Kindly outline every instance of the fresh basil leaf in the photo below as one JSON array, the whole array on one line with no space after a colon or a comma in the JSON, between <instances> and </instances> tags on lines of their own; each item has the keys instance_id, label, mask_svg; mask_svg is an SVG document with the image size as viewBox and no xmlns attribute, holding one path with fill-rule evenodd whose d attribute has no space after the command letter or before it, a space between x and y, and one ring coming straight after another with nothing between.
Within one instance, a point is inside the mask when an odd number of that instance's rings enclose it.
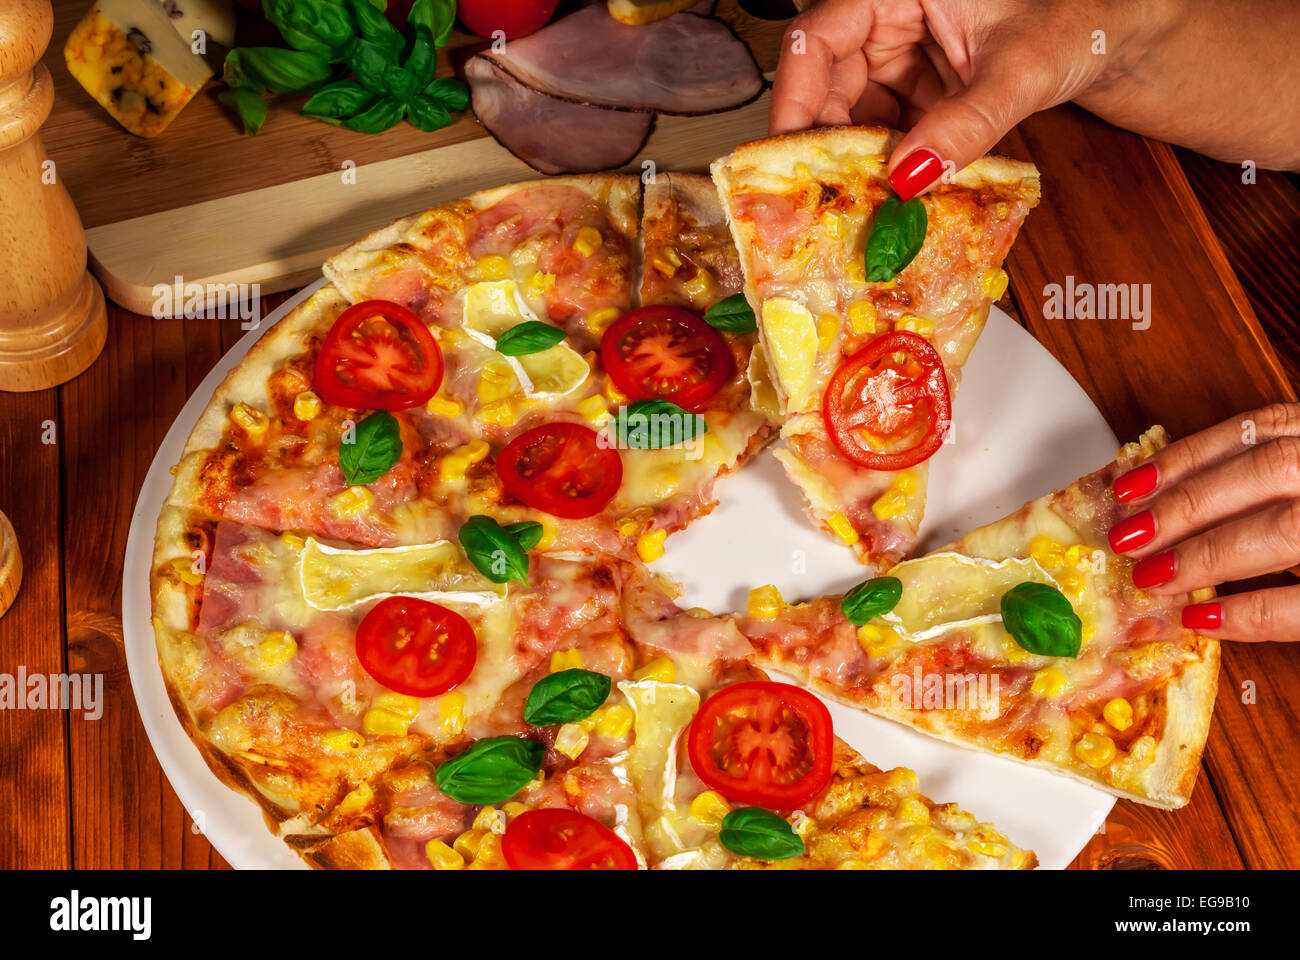
<instances>
[{"instance_id":1,"label":"fresh basil leaf","mask_svg":"<svg viewBox=\"0 0 1300 960\"><path fill-rule=\"evenodd\" d=\"M539 681L530 692L524 708L524 720L532 726L546 726L580 721L587 718L606 702L612 687L612 678L602 673L580 669L570 669L551 674Z\"/></svg>"},{"instance_id":2,"label":"fresh basil leaf","mask_svg":"<svg viewBox=\"0 0 1300 960\"><path fill-rule=\"evenodd\" d=\"M709 324L719 330L736 333L757 333L756 317L744 294L738 293L727 297L711 306L702 318Z\"/></svg>"},{"instance_id":3,"label":"fresh basil leaf","mask_svg":"<svg viewBox=\"0 0 1300 960\"><path fill-rule=\"evenodd\" d=\"M450 114L445 106L436 100L422 94L412 98L408 105L408 118L415 127L425 132L431 132L446 126L451 122Z\"/></svg>"},{"instance_id":4,"label":"fresh basil leaf","mask_svg":"<svg viewBox=\"0 0 1300 960\"><path fill-rule=\"evenodd\" d=\"M228 86L260 88L275 93L289 93L308 92L331 78L334 69L323 56L310 52L269 47L236 48L227 54L222 77Z\"/></svg>"},{"instance_id":5,"label":"fresh basil leaf","mask_svg":"<svg viewBox=\"0 0 1300 960\"><path fill-rule=\"evenodd\" d=\"M458 537L468 559L482 574L494 583L505 583L518 579L527 585L528 559L526 551L516 537L491 517L483 515L473 515L462 525Z\"/></svg>"},{"instance_id":6,"label":"fresh basil leaf","mask_svg":"<svg viewBox=\"0 0 1300 960\"><path fill-rule=\"evenodd\" d=\"M450 111L461 111L467 109L470 103L470 91L468 85L464 82L454 78L439 78L430 82L423 91L424 95L431 97L439 101Z\"/></svg>"},{"instance_id":7,"label":"fresh basil leaf","mask_svg":"<svg viewBox=\"0 0 1300 960\"><path fill-rule=\"evenodd\" d=\"M504 528L516 541L524 552L529 551L536 547L544 535L544 529L541 523L533 521L525 521L509 525Z\"/></svg>"},{"instance_id":8,"label":"fresh basil leaf","mask_svg":"<svg viewBox=\"0 0 1300 960\"><path fill-rule=\"evenodd\" d=\"M508 736L479 740L467 750L440 765L435 772L435 782L439 789L454 800L471 805L497 804L509 800L534 778L541 768L546 752L545 744L538 741Z\"/></svg>"},{"instance_id":9,"label":"fresh basil leaf","mask_svg":"<svg viewBox=\"0 0 1300 960\"><path fill-rule=\"evenodd\" d=\"M360 133L378 133L390 128L402 120L406 113L406 105L394 97L383 97L361 113L342 121L342 126Z\"/></svg>"},{"instance_id":10,"label":"fresh basil leaf","mask_svg":"<svg viewBox=\"0 0 1300 960\"><path fill-rule=\"evenodd\" d=\"M345 482L349 486L372 483L388 472L400 458L402 450L399 427L396 418L387 410L380 410L363 419L354 427L350 443L346 433L339 446L339 459Z\"/></svg>"},{"instance_id":11,"label":"fresh basil leaf","mask_svg":"<svg viewBox=\"0 0 1300 960\"><path fill-rule=\"evenodd\" d=\"M519 356L537 353L553 347L565 338L565 331L557 327L538 321L525 321L504 332L496 341L495 350L506 356Z\"/></svg>"},{"instance_id":12,"label":"fresh basil leaf","mask_svg":"<svg viewBox=\"0 0 1300 960\"><path fill-rule=\"evenodd\" d=\"M378 10L367 0L344 0L356 21L359 35L366 40L375 44L384 49L391 59L400 56L405 44L404 38L383 13Z\"/></svg>"},{"instance_id":13,"label":"fresh basil leaf","mask_svg":"<svg viewBox=\"0 0 1300 960\"><path fill-rule=\"evenodd\" d=\"M403 64L404 69L414 75L421 86L427 85L433 77L437 67L437 54L429 30L421 25L410 28L413 32L410 51Z\"/></svg>"},{"instance_id":14,"label":"fresh basil leaf","mask_svg":"<svg viewBox=\"0 0 1300 960\"><path fill-rule=\"evenodd\" d=\"M927 227L927 214L925 206L918 197L903 202L895 195L891 195L881 206L873 218L864 254L867 282L888 282L900 273L914 258L923 246Z\"/></svg>"},{"instance_id":15,"label":"fresh basil leaf","mask_svg":"<svg viewBox=\"0 0 1300 960\"><path fill-rule=\"evenodd\" d=\"M616 422L616 426L621 446L630 449L661 449L679 444L707 432L707 425L703 416L685 410L673 402L659 398L650 398L632 402L621 410Z\"/></svg>"},{"instance_id":16,"label":"fresh basil leaf","mask_svg":"<svg viewBox=\"0 0 1300 960\"><path fill-rule=\"evenodd\" d=\"M385 76L388 68L395 62L382 47L366 39L356 38L349 44L346 59L347 65L359 83L373 93L380 95L386 94Z\"/></svg>"},{"instance_id":17,"label":"fresh basil leaf","mask_svg":"<svg viewBox=\"0 0 1300 960\"><path fill-rule=\"evenodd\" d=\"M263 11L266 17L279 31L286 42L296 49L320 55L333 62L342 61L347 41L356 33L353 19L341 4L328 0L263 0Z\"/></svg>"},{"instance_id":18,"label":"fresh basil leaf","mask_svg":"<svg viewBox=\"0 0 1300 960\"><path fill-rule=\"evenodd\" d=\"M1001 611L1004 627L1021 647L1031 653L1046 656L1077 658L1080 650L1082 638L1082 624L1069 601L1059 590L1048 584L1026 581L1006 592L1001 599Z\"/></svg>"},{"instance_id":19,"label":"fresh basil leaf","mask_svg":"<svg viewBox=\"0 0 1300 960\"><path fill-rule=\"evenodd\" d=\"M803 854L805 848L802 840L789 822L777 814L761 807L753 806L730 811L723 819L718 839L728 850L739 855L769 861L789 859Z\"/></svg>"},{"instance_id":20,"label":"fresh basil leaf","mask_svg":"<svg viewBox=\"0 0 1300 960\"><path fill-rule=\"evenodd\" d=\"M259 89L248 87L230 87L218 94L218 99L238 114L244 126L244 132L248 135L255 135L264 123L267 115L267 104L263 94Z\"/></svg>"},{"instance_id":21,"label":"fresh basil leaf","mask_svg":"<svg viewBox=\"0 0 1300 960\"><path fill-rule=\"evenodd\" d=\"M873 619L893 610L901 598L902 590L902 581L893 577L877 577L865 581L855 586L844 595L841 601L841 609L846 618L854 625L861 626Z\"/></svg>"},{"instance_id":22,"label":"fresh basil leaf","mask_svg":"<svg viewBox=\"0 0 1300 960\"><path fill-rule=\"evenodd\" d=\"M405 102L409 100L416 95L419 85L417 78L401 67L391 64L385 71L384 79L385 87L390 94Z\"/></svg>"},{"instance_id":23,"label":"fresh basil leaf","mask_svg":"<svg viewBox=\"0 0 1300 960\"><path fill-rule=\"evenodd\" d=\"M422 26L428 29L436 47L441 48L448 42L456 16L456 0L415 0L408 15L408 29L411 25Z\"/></svg>"},{"instance_id":24,"label":"fresh basil leaf","mask_svg":"<svg viewBox=\"0 0 1300 960\"><path fill-rule=\"evenodd\" d=\"M302 114L323 118L343 119L363 112L375 98L373 94L354 80L347 79L334 82L321 87L301 108Z\"/></svg>"}]
</instances>

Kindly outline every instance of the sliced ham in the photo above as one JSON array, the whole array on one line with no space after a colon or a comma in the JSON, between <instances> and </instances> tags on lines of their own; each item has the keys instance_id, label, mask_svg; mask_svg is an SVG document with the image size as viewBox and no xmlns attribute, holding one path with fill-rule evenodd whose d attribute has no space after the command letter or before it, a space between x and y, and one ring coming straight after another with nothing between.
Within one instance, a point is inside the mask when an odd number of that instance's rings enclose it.
<instances>
[{"instance_id":1,"label":"sliced ham","mask_svg":"<svg viewBox=\"0 0 1300 960\"><path fill-rule=\"evenodd\" d=\"M494 62L480 55L468 60L466 74L471 86L473 109L480 122L503 147L535 169L548 175L566 172L583 173L622 167L636 156L648 138L654 123L654 113L634 110L613 110L549 96L525 86Z\"/></svg>"}]
</instances>

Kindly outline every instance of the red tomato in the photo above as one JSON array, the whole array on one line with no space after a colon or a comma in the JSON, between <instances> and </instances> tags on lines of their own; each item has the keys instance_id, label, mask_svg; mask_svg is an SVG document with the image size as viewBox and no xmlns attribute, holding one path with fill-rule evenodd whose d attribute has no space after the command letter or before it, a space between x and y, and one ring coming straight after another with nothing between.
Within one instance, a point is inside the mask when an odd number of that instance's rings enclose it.
<instances>
[{"instance_id":1,"label":"red tomato","mask_svg":"<svg viewBox=\"0 0 1300 960\"><path fill-rule=\"evenodd\" d=\"M781 810L795 809L819 794L829 783L832 773L833 743L831 718L825 706L812 694L794 685L765 681L737 683L710 696L694 718L688 736L688 755L696 773L704 783L733 801Z\"/></svg>"},{"instance_id":2,"label":"red tomato","mask_svg":"<svg viewBox=\"0 0 1300 960\"><path fill-rule=\"evenodd\" d=\"M399 410L423 404L437 391L443 377L443 359L437 343L427 326L409 310L395 303L379 300L367 300L351 306L338 317L326 335L317 358L315 373L315 391L327 402L345 408Z\"/></svg>"},{"instance_id":3,"label":"red tomato","mask_svg":"<svg viewBox=\"0 0 1300 960\"><path fill-rule=\"evenodd\" d=\"M598 514L613 497L621 484L623 469L620 456L615 449L601 445L597 434L588 427L569 422L556 422L532 429L514 438L502 450L496 461L496 471L507 493L527 505L556 516L571 519L580 519Z\"/></svg>"},{"instance_id":4,"label":"red tomato","mask_svg":"<svg viewBox=\"0 0 1300 960\"><path fill-rule=\"evenodd\" d=\"M495 31L502 31L507 39L519 37L532 33L546 24L554 13L559 0L460 0L458 11L461 22L472 32L482 37L492 38Z\"/></svg>"},{"instance_id":5,"label":"red tomato","mask_svg":"<svg viewBox=\"0 0 1300 960\"><path fill-rule=\"evenodd\" d=\"M471 673L477 657L477 639L469 623L458 614L437 604L417 598L397 596L383 599L365 615L356 632L356 653L361 664L372 677L389 689L412 697L428 697L445 693L462 683Z\"/></svg>"},{"instance_id":6,"label":"red tomato","mask_svg":"<svg viewBox=\"0 0 1300 960\"><path fill-rule=\"evenodd\" d=\"M681 308L662 306L648 306L631 311L612 324L603 335L601 343L601 360L610 377L623 393L633 400L664 398L687 410L696 409L721 389L733 376L735 368L731 351L718 331L695 315Z\"/></svg>"},{"instance_id":7,"label":"red tomato","mask_svg":"<svg viewBox=\"0 0 1300 960\"><path fill-rule=\"evenodd\" d=\"M592 818L566 809L547 808L525 811L510 822L502 839L502 852L509 866L516 870L536 870L637 869L636 857L630 846L611 830Z\"/></svg>"},{"instance_id":8,"label":"red tomato","mask_svg":"<svg viewBox=\"0 0 1300 960\"><path fill-rule=\"evenodd\" d=\"M944 365L936 349L920 335L897 330L874 339L860 351L843 361L832 377L823 398L823 416L829 435L846 458L875 470L901 470L930 458L942 445L951 416L951 404ZM858 431L868 434L869 438L860 437Z\"/></svg>"}]
</instances>

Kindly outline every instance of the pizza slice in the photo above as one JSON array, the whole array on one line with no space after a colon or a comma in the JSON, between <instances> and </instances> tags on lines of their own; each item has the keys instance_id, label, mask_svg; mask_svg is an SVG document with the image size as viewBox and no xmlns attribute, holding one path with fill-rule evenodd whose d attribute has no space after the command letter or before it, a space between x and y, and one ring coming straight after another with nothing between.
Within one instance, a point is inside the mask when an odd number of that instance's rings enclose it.
<instances>
[{"instance_id":1,"label":"pizza slice","mask_svg":"<svg viewBox=\"0 0 1300 960\"><path fill-rule=\"evenodd\" d=\"M792 675L819 692L956 744L992 752L1063 774L1139 802L1171 809L1187 804L1196 779L1216 693L1219 643L1181 627L1180 608L1204 596L1159 597L1133 587L1130 561L1109 551L1106 531L1127 512L1109 494L1111 482L1168 442L1158 426L1120 451L1117 461L1061 490L1034 501L1004 519L975 530L948 547L898 565L847 593L786 607L765 587L751 595L751 611L737 623L757 653L755 662Z\"/></svg>"},{"instance_id":2,"label":"pizza slice","mask_svg":"<svg viewBox=\"0 0 1300 960\"><path fill-rule=\"evenodd\" d=\"M928 458L941 447L950 425L950 396L993 303L1007 289L1001 265L1024 218L1039 199L1039 177L1033 165L991 156L980 159L923 197L900 204L889 188L884 167L901 134L881 128L836 127L747 143L712 165L712 173L727 212L784 421L779 459L806 499L813 521L845 540L865 563L888 566L912 552L924 510Z\"/></svg>"}]
</instances>

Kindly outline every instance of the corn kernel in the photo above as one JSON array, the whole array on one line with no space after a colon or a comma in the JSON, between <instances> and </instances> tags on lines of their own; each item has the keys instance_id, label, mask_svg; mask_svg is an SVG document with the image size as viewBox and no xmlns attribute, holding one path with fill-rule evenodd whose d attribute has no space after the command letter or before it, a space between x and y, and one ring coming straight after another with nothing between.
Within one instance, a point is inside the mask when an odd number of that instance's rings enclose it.
<instances>
[{"instance_id":1,"label":"corn kernel","mask_svg":"<svg viewBox=\"0 0 1300 960\"><path fill-rule=\"evenodd\" d=\"M829 211L824 211L820 218L821 232L829 238L839 240L842 236L843 216Z\"/></svg>"},{"instance_id":2,"label":"corn kernel","mask_svg":"<svg viewBox=\"0 0 1300 960\"><path fill-rule=\"evenodd\" d=\"M583 654L577 647L565 650L553 652L550 659L550 672L555 673L571 669L581 669L584 664Z\"/></svg>"},{"instance_id":3,"label":"corn kernel","mask_svg":"<svg viewBox=\"0 0 1300 960\"><path fill-rule=\"evenodd\" d=\"M631 707L620 703L612 703L601 707L596 713L597 721L595 729L602 735L614 739L620 739L628 734L632 727L635 715Z\"/></svg>"},{"instance_id":4,"label":"corn kernel","mask_svg":"<svg viewBox=\"0 0 1300 960\"><path fill-rule=\"evenodd\" d=\"M427 411L433 414L446 417L456 417L463 413L463 404L453 399L435 395L426 404Z\"/></svg>"},{"instance_id":5,"label":"corn kernel","mask_svg":"<svg viewBox=\"0 0 1300 960\"><path fill-rule=\"evenodd\" d=\"M558 530L557 526L551 518L545 515L538 516L538 522L542 525L543 533L535 549L542 551L549 549L554 543Z\"/></svg>"},{"instance_id":6,"label":"corn kernel","mask_svg":"<svg viewBox=\"0 0 1300 960\"><path fill-rule=\"evenodd\" d=\"M828 351L834 344L840 328L840 321L838 316L832 313L824 313L819 316L816 322L819 349L823 352Z\"/></svg>"},{"instance_id":7,"label":"corn kernel","mask_svg":"<svg viewBox=\"0 0 1300 960\"><path fill-rule=\"evenodd\" d=\"M1012 663L1020 663L1029 659L1031 654L1023 648L1008 634L1002 640L1002 650L1004 658Z\"/></svg>"},{"instance_id":8,"label":"corn kernel","mask_svg":"<svg viewBox=\"0 0 1300 960\"><path fill-rule=\"evenodd\" d=\"M556 280L556 275L552 273L533 272L527 280L527 284L530 291L537 295L543 295L549 291L554 287Z\"/></svg>"},{"instance_id":9,"label":"corn kernel","mask_svg":"<svg viewBox=\"0 0 1300 960\"><path fill-rule=\"evenodd\" d=\"M363 812L374 801L374 792L368 783L363 782L345 795L337 809L338 814L346 817L355 816Z\"/></svg>"},{"instance_id":10,"label":"corn kernel","mask_svg":"<svg viewBox=\"0 0 1300 960\"><path fill-rule=\"evenodd\" d=\"M906 495L900 490L895 487L890 489L883 494L873 503L871 508L874 515L881 520L888 520L903 514L908 509L908 500Z\"/></svg>"},{"instance_id":11,"label":"corn kernel","mask_svg":"<svg viewBox=\"0 0 1300 960\"><path fill-rule=\"evenodd\" d=\"M1044 569L1051 570L1061 567L1065 562L1065 548L1061 543L1047 536L1041 535L1032 538L1028 547L1030 557Z\"/></svg>"},{"instance_id":12,"label":"corn kernel","mask_svg":"<svg viewBox=\"0 0 1300 960\"><path fill-rule=\"evenodd\" d=\"M456 451L443 457L439 462L439 478L445 482L452 482L464 479L469 466L467 459Z\"/></svg>"},{"instance_id":13,"label":"corn kernel","mask_svg":"<svg viewBox=\"0 0 1300 960\"><path fill-rule=\"evenodd\" d=\"M507 816L507 820L513 820L522 813L527 811L528 807L526 804L516 801L511 801L503 805L503 811Z\"/></svg>"},{"instance_id":14,"label":"corn kernel","mask_svg":"<svg viewBox=\"0 0 1300 960\"><path fill-rule=\"evenodd\" d=\"M494 833L488 833L481 840L469 869L475 870L492 869L504 866L504 860L501 850L501 841L500 836Z\"/></svg>"},{"instance_id":15,"label":"corn kernel","mask_svg":"<svg viewBox=\"0 0 1300 960\"><path fill-rule=\"evenodd\" d=\"M1108 737L1098 734L1086 733L1075 743L1074 752L1078 758L1095 769L1100 769L1112 761L1116 753L1115 743Z\"/></svg>"},{"instance_id":16,"label":"corn kernel","mask_svg":"<svg viewBox=\"0 0 1300 960\"><path fill-rule=\"evenodd\" d=\"M586 325L593 334L600 335L622 314L617 307L607 307L591 312L586 318Z\"/></svg>"},{"instance_id":17,"label":"corn kernel","mask_svg":"<svg viewBox=\"0 0 1300 960\"><path fill-rule=\"evenodd\" d=\"M886 625L868 622L857 629L857 636L860 646L869 656L878 657L884 656L893 645L899 640L899 636L893 628Z\"/></svg>"},{"instance_id":18,"label":"corn kernel","mask_svg":"<svg viewBox=\"0 0 1300 960\"><path fill-rule=\"evenodd\" d=\"M487 441L477 438L469 441L456 450L464 456L469 463L477 463L485 459L490 452L490 447Z\"/></svg>"},{"instance_id":19,"label":"corn kernel","mask_svg":"<svg viewBox=\"0 0 1300 960\"><path fill-rule=\"evenodd\" d=\"M318 395L311 391L303 391L296 396L293 405L293 411L296 418L301 421L309 421L313 419L321 412L322 402Z\"/></svg>"},{"instance_id":20,"label":"corn kernel","mask_svg":"<svg viewBox=\"0 0 1300 960\"><path fill-rule=\"evenodd\" d=\"M933 324L929 319L912 314L905 314L895 323L895 329L911 332L928 339L933 337L934 329Z\"/></svg>"},{"instance_id":21,"label":"corn kernel","mask_svg":"<svg viewBox=\"0 0 1300 960\"><path fill-rule=\"evenodd\" d=\"M289 661L297 652L298 647L296 641L292 635L286 631L274 631L267 634L260 642L258 646L258 656L262 665L267 668L277 667Z\"/></svg>"},{"instance_id":22,"label":"corn kernel","mask_svg":"<svg viewBox=\"0 0 1300 960\"><path fill-rule=\"evenodd\" d=\"M292 533L286 532L281 534L281 541L292 550L301 550L305 548L306 542L304 538Z\"/></svg>"},{"instance_id":23,"label":"corn kernel","mask_svg":"<svg viewBox=\"0 0 1300 960\"><path fill-rule=\"evenodd\" d=\"M996 858L1000 858L1006 854L1006 847L999 843L986 841L978 839L972 839L968 844L969 849L974 852L981 855Z\"/></svg>"},{"instance_id":24,"label":"corn kernel","mask_svg":"<svg viewBox=\"0 0 1300 960\"><path fill-rule=\"evenodd\" d=\"M1074 567L1078 567L1085 564L1090 565L1098 552L1084 543L1070 545L1065 551L1065 559L1068 564Z\"/></svg>"},{"instance_id":25,"label":"corn kernel","mask_svg":"<svg viewBox=\"0 0 1300 960\"><path fill-rule=\"evenodd\" d=\"M1075 571L1067 571L1057 576L1058 584L1062 592L1068 597L1075 599L1081 599L1086 590L1087 582L1085 577Z\"/></svg>"},{"instance_id":26,"label":"corn kernel","mask_svg":"<svg viewBox=\"0 0 1300 960\"><path fill-rule=\"evenodd\" d=\"M862 258L855 257L849 261L846 270L846 275L851 282L862 284L866 282L866 276L865 263Z\"/></svg>"},{"instance_id":27,"label":"corn kernel","mask_svg":"<svg viewBox=\"0 0 1300 960\"><path fill-rule=\"evenodd\" d=\"M433 868L440 870L455 870L462 869L465 865L465 858L457 851L440 839L429 840L425 848L426 856Z\"/></svg>"},{"instance_id":28,"label":"corn kernel","mask_svg":"<svg viewBox=\"0 0 1300 960\"><path fill-rule=\"evenodd\" d=\"M405 736L409 730L410 720L391 711L380 708L372 708L365 713L362 722L363 731L370 736Z\"/></svg>"},{"instance_id":29,"label":"corn kernel","mask_svg":"<svg viewBox=\"0 0 1300 960\"><path fill-rule=\"evenodd\" d=\"M611 416L604 398L599 395L593 395L579 402L576 406L577 412L595 426L599 426L610 420Z\"/></svg>"},{"instance_id":30,"label":"corn kernel","mask_svg":"<svg viewBox=\"0 0 1300 960\"><path fill-rule=\"evenodd\" d=\"M651 680L663 683L672 683L676 676L675 666L669 657L659 657L649 662L633 673L633 679L637 681Z\"/></svg>"},{"instance_id":31,"label":"corn kernel","mask_svg":"<svg viewBox=\"0 0 1300 960\"><path fill-rule=\"evenodd\" d=\"M264 434L269 426L269 420L265 414L246 403L240 402L232 408L230 415L231 420L252 437L256 437Z\"/></svg>"},{"instance_id":32,"label":"corn kernel","mask_svg":"<svg viewBox=\"0 0 1300 960\"><path fill-rule=\"evenodd\" d=\"M649 508L639 508L631 513L619 519L616 524L616 529L620 536L627 538L635 536L642 531L653 513Z\"/></svg>"},{"instance_id":33,"label":"corn kernel","mask_svg":"<svg viewBox=\"0 0 1300 960\"><path fill-rule=\"evenodd\" d=\"M501 399L484 404L476 415L480 423L502 426L509 426L514 424L516 417L515 405L508 399Z\"/></svg>"},{"instance_id":34,"label":"corn kernel","mask_svg":"<svg viewBox=\"0 0 1300 960\"><path fill-rule=\"evenodd\" d=\"M584 226L578 231L572 248L584 257L590 257L599 249L603 242L603 238L600 231L590 226Z\"/></svg>"},{"instance_id":35,"label":"corn kernel","mask_svg":"<svg viewBox=\"0 0 1300 960\"><path fill-rule=\"evenodd\" d=\"M858 542L860 538L858 533L844 514L838 511L832 513L827 521L829 528L848 545L852 545Z\"/></svg>"},{"instance_id":36,"label":"corn kernel","mask_svg":"<svg viewBox=\"0 0 1300 960\"><path fill-rule=\"evenodd\" d=\"M697 269L695 275L682 284L682 290L692 301L698 301L708 296L713 287L712 278L708 270L701 267Z\"/></svg>"},{"instance_id":37,"label":"corn kernel","mask_svg":"<svg viewBox=\"0 0 1300 960\"><path fill-rule=\"evenodd\" d=\"M472 859L477 855L483 840L488 834L483 830L470 829L457 837L453 842L453 849L467 859Z\"/></svg>"},{"instance_id":38,"label":"corn kernel","mask_svg":"<svg viewBox=\"0 0 1300 960\"><path fill-rule=\"evenodd\" d=\"M653 267L667 277L673 277L682 262L676 250L669 246L659 248L652 260Z\"/></svg>"},{"instance_id":39,"label":"corn kernel","mask_svg":"<svg viewBox=\"0 0 1300 960\"><path fill-rule=\"evenodd\" d=\"M175 558L171 563L170 568L173 576L190 586L196 586L203 582L203 575L194 569L194 561L186 557Z\"/></svg>"},{"instance_id":40,"label":"corn kernel","mask_svg":"<svg viewBox=\"0 0 1300 960\"><path fill-rule=\"evenodd\" d=\"M878 313L875 306L871 301L854 301L848 309L848 313L851 329L856 334L870 334L875 333L878 319Z\"/></svg>"},{"instance_id":41,"label":"corn kernel","mask_svg":"<svg viewBox=\"0 0 1300 960\"><path fill-rule=\"evenodd\" d=\"M898 815L905 821L912 824L929 824L931 820L930 810L918 796L910 795L903 798L898 805Z\"/></svg>"},{"instance_id":42,"label":"corn kernel","mask_svg":"<svg viewBox=\"0 0 1300 960\"><path fill-rule=\"evenodd\" d=\"M330 499L331 508L336 515L341 518L349 518L354 517L366 511L373 502L373 495L367 488L360 486L353 486L341 492Z\"/></svg>"},{"instance_id":43,"label":"corn kernel","mask_svg":"<svg viewBox=\"0 0 1300 960\"><path fill-rule=\"evenodd\" d=\"M589 742L588 733L577 723L566 723L561 726L557 733L554 746L557 751L572 759L576 759L586 748Z\"/></svg>"},{"instance_id":44,"label":"corn kernel","mask_svg":"<svg viewBox=\"0 0 1300 960\"><path fill-rule=\"evenodd\" d=\"M981 280L982 289L984 296L993 301L998 301L1005 293L1010 279L1004 269L996 268L988 268L983 273Z\"/></svg>"},{"instance_id":45,"label":"corn kernel","mask_svg":"<svg viewBox=\"0 0 1300 960\"><path fill-rule=\"evenodd\" d=\"M643 533L637 540L636 547L638 555L643 562L649 563L659 559L663 556L667 531L660 528Z\"/></svg>"},{"instance_id":46,"label":"corn kernel","mask_svg":"<svg viewBox=\"0 0 1300 960\"><path fill-rule=\"evenodd\" d=\"M465 726L465 712L466 698L465 694L457 690L453 690L442 695L439 699L438 709L441 726L448 734L455 735L462 733Z\"/></svg>"},{"instance_id":47,"label":"corn kernel","mask_svg":"<svg viewBox=\"0 0 1300 960\"><path fill-rule=\"evenodd\" d=\"M1133 725L1133 708L1129 701L1123 698L1114 698L1108 702L1103 709L1103 715L1107 722L1118 731L1124 731Z\"/></svg>"},{"instance_id":48,"label":"corn kernel","mask_svg":"<svg viewBox=\"0 0 1300 960\"><path fill-rule=\"evenodd\" d=\"M497 255L490 255L479 259L477 264L480 277L487 281L495 281L507 279L510 273L511 266L510 262L506 257Z\"/></svg>"},{"instance_id":49,"label":"corn kernel","mask_svg":"<svg viewBox=\"0 0 1300 960\"><path fill-rule=\"evenodd\" d=\"M717 792L710 790L706 790L697 795L691 802L689 810L691 817L697 822L703 825L714 828L720 827L722 820L731 810L729 803Z\"/></svg>"},{"instance_id":50,"label":"corn kernel","mask_svg":"<svg viewBox=\"0 0 1300 960\"><path fill-rule=\"evenodd\" d=\"M366 744L365 738L358 731L339 729L321 734L320 739L324 747L330 751L343 753L357 751Z\"/></svg>"},{"instance_id":51,"label":"corn kernel","mask_svg":"<svg viewBox=\"0 0 1300 960\"><path fill-rule=\"evenodd\" d=\"M1054 667L1047 667L1036 671L1031 686L1031 691L1037 696L1049 698L1059 696L1068 688L1068 679L1060 670Z\"/></svg>"},{"instance_id":52,"label":"corn kernel","mask_svg":"<svg viewBox=\"0 0 1300 960\"><path fill-rule=\"evenodd\" d=\"M473 828L489 833L504 833L506 815L492 806L485 806L478 811L472 824Z\"/></svg>"},{"instance_id":53,"label":"corn kernel","mask_svg":"<svg viewBox=\"0 0 1300 960\"><path fill-rule=\"evenodd\" d=\"M629 401L629 397L619 389L612 379L608 379L605 385L603 392L612 405L616 407L626 405Z\"/></svg>"},{"instance_id":54,"label":"corn kernel","mask_svg":"<svg viewBox=\"0 0 1300 960\"><path fill-rule=\"evenodd\" d=\"M774 619L786 605L776 585L769 584L760 587L751 589L748 595L748 612L750 616L759 619Z\"/></svg>"},{"instance_id":55,"label":"corn kernel","mask_svg":"<svg viewBox=\"0 0 1300 960\"><path fill-rule=\"evenodd\" d=\"M519 393L518 383L511 368L503 363L488 363L481 371L476 391L480 402L485 403L509 398Z\"/></svg>"}]
</instances>

